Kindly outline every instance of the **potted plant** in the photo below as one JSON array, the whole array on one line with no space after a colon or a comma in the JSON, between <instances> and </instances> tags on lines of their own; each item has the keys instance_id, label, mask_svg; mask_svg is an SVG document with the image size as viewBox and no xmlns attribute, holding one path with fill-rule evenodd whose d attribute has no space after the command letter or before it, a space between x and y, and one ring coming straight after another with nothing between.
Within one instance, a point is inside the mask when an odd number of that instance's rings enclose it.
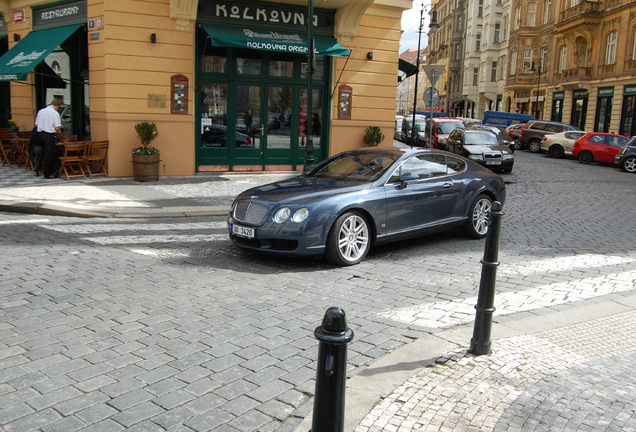
<instances>
[{"instance_id":1,"label":"potted plant","mask_svg":"<svg viewBox=\"0 0 636 432\"><path fill-rule=\"evenodd\" d=\"M160 153L158 149L150 144L159 136L155 122L146 121L135 124L135 130L141 146L132 149L133 179L140 182L155 181L159 179L159 171Z\"/></svg>"},{"instance_id":2,"label":"potted plant","mask_svg":"<svg viewBox=\"0 0 636 432\"><path fill-rule=\"evenodd\" d=\"M10 129L15 132L17 132L19 131L19 127L13 119L9 119L8 122L9 129Z\"/></svg>"},{"instance_id":3,"label":"potted plant","mask_svg":"<svg viewBox=\"0 0 636 432\"><path fill-rule=\"evenodd\" d=\"M365 130L363 137L363 141L367 146L371 147L376 146L383 141L385 137L381 130L379 126L368 126Z\"/></svg>"}]
</instances>

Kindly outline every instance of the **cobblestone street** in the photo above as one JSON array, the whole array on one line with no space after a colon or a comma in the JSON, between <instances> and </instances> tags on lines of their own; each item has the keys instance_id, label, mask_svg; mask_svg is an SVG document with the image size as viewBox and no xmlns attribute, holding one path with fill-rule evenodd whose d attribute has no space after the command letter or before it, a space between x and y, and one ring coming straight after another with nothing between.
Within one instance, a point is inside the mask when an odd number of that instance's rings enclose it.
<instances>
[{"instance_id":1,"label":"cobblestone street","mask_svg":"<svg viewBox=\"0 0 636 432\"><path fill-rule=\"evenodd\" d=\"M319 259L283 260L240 252L228 242L224 217L133 219L85 219L0 212L1 271L0 348L0 427L7 431L295 431L311 412L318 344L313 334L328 306L342 306L355 336L349 347L349 375L354 378L373 363L410 344L472 322L480 277L484 242L468 240L459 233L447 233L376 247L360 265L338 269ZM574 326L497 340L491 356L474 357L456 349L415 375L370 412L356 431L459 430L517 430L522 423L530 430L545 430L547 422L557 431L566 420L569 430L634 430L634 398L634 381L628 370L634 359L634 313L627 312ZM511 320L527 314L538 316L634 295L636 250L630 233L636 213L635 176L611 167L517 151L514 171L504 177L508 183L497 274L496 320ZM190 184L144 186L162 192L178 189L178 196L204 203L214 194L207 181ZM215 178L219 189L230 196L246 188L242 184ZM405 412L402 417L394 402L411 412L426 412L425 423L418 423ZM521 346L536 346L536 356L519 356ZM624 405L604 405L613 398ZM579 388L580 376L591 382ZM590 330L603 337L584 337ZM388 425L389 416L401 423ZM571 414L552 409L561 406Z\"/></svg>"}]
</instances>

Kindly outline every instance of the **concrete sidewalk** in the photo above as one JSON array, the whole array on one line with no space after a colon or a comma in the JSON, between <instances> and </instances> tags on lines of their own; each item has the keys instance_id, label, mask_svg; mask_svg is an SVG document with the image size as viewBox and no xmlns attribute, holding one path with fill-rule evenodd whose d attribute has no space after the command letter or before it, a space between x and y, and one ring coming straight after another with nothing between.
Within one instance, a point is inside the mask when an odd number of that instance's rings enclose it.
<instances>
[{"instance_id":1,"label":"concrete sidewalk","mask_svg":"<svg viewBox=\"0 0 636 432\"><path fill-rule=\"evenodd\" d=\"M571 303L560 308L533 311L504 316L495 316L492 334L492 351L491 355L475 356L467 353L473 329L473 324L450 328L402 347L351 377L347 382L345 431L365 432L464 431L636 431L636 378L631 371L636 358L636 294L632 293L616 294ZM295 431L306 432L311 429L311 415Z\"/></svg>"},{"instance_id":2,"label":"concrete sidewalk","mask_svg":"<svg viewBox=\"0 0 636 432\"><path fill-rule=\"evenodd\" d=\"M20 167L10 167L5 166L0 168L0 211L83 217L147 218L156 217L177 217L226 215L235 196L248 188L284 179L299 174L294 172L274 173L255 173L243 174L233 173L201 175L182 177L162 177L157 182L147 183L134 182L131 178L99 178L83 180L79 179L46 179L34 176L33 172Z\"/></svg>"}]
</instances>

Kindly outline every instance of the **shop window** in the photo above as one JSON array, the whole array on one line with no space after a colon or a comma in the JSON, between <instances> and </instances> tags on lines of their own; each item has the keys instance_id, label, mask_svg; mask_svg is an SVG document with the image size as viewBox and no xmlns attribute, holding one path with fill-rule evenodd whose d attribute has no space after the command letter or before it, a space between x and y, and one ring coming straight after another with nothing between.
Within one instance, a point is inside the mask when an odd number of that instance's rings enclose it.
<instances>
[{"instance_id":1,"label":"shop window","mask_svg":"<svg viewBox=\"0 0 636 432\"><path fill-rule=\"evenodd\" d=\"M268 75L274 77L285 77L292 78L294 75L294 62L289 60L289 55L285 53L274 53L274 52L270 54L270 58L268 64Z\"/></svg>"},{"instance_id":2,"label":"shop window","mask_svg":"<svg viewBox=\"0 0 636 432\"><path fill-rule=\"evenodd\" d=\"M635 130L634 126L634 121L636 113L636 96L625 96L623 102L623 112L619 133L626 136L630 136L634 135Z\"/></svg>"},{"instance_id":3,"label":"shop window","mask_svg":"<svg viewBox=\"0 0 636 432\"><path fill-rule=\"evenodd\" d=\"M325 55L314 55L315 63L315 69L313 75L314 79L324 79L325 61ZM307 79L306 71L307 73L307 62L303 62L301 68L301 78Z\"/></svg>"},{"instance_id":4,"label":"shop window","mask_svg":"<svg viewBox=\"0 0 636 432\"><path fill-rule=\"evenodd\" d=\"M248 50L238 50L237 54L236 63L236 73L240 75L261 75L262 71L262 55L260 51L247 49Z\"/></svg>"},{"instance_id":5,"label":"shop window","mask_svg":"<svg viewBox=\"0 0 636 432\"><path fill-rule=\"evenodd\" d=\"M228 52L227 48L219 47L211 47L206 50L205 54L201 58L201 72L212 73L227 73L228 69L227 64Z\"/></svg>"},{"instance_id":6,"label":"shop window","mask_svg":"<svg viewBox=\"0 0 636 432\"><path fill-rule=\"evenodd\" d=\"M227 84L202 83L201 86L201 147L227 147Z\"/></svg>"}]
</instances>

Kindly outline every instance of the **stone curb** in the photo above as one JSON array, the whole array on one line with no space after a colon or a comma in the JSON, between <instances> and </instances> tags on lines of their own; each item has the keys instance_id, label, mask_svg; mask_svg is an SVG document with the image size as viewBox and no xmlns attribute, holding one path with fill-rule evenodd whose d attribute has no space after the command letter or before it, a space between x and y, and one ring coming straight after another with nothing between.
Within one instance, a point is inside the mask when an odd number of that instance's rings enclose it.
<instances>
[{"instance_id":1,"label":"stone curb","mask_svg":"<svg viewBox=\"0 0 636 432\"><path fill-rule=\"evenodd\" d=\"M202 210L180 211L170 208L132 209L128 211L123 211L119 209L76 208L58 205L29 202L5 202L0 204L0 211L29 214L86 218L167 218L190 217L215 216L226 216L229 210L218 207L209 207L209 210Z\"/></svg>"}]
</instances>

